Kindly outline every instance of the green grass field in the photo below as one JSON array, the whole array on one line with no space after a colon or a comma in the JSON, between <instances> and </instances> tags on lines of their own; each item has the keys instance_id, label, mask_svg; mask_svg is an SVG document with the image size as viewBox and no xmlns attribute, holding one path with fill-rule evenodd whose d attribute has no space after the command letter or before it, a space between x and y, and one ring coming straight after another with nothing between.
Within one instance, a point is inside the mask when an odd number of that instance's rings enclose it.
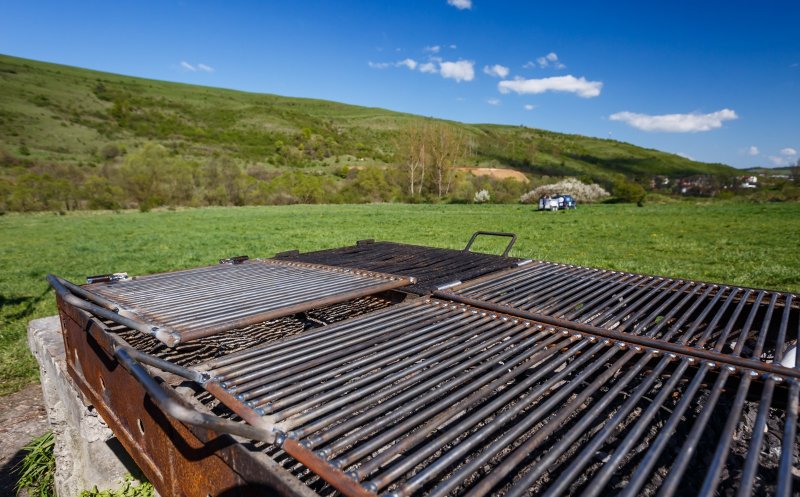
<instances>
[{"instance_id":1,"label":"green grass field","mask_svg":"<svg viewBox=\"0 0 800 497\"><path fill-rule=\"evenodd\" d=\"M288 249L310 250L353 244L357 239L372 238L461 249L475 230L513 231L520 237L511 255L616 269L800 292L800 204L682 203L663 205L589 205L570 212L540 213L521 205L336 205L186 209L175 211L131 212L81 212L60 216L53 214L10 214L0 217L0 395L12 392L39 377L35 364L26 347L26 323L31 319L56 313L54 298L44 279L48 272L82 283L86 275L122 271L137 275L214 263L220 258L234 255L267 256ZM485 242L478 250L500 252L501 242Z\"/></svg>"}]
</instances>

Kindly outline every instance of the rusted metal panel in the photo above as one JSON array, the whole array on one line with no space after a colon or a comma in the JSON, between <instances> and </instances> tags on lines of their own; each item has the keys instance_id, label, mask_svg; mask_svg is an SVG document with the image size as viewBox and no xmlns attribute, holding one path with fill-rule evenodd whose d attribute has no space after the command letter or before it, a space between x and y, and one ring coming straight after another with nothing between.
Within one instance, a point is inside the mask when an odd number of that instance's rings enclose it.
<instances>
[{"instance_id":1,"label":"rusted metal panel","mask_svg":"<svg viewBox=\"0 0 800 497\"><path fill-rule=\"evenodd\" d=\"M95 408L161 495L180 496L250 496L263 495L267 491L290 497L309 497L312 493L281 468L267 462L264 457L252 456L240 440L208 430L189 428L165 415L149 399L141 385L109 355L109 349L95 340L94 335L88 331L98 324L82 312L69 306L59 305L64 333L68 372L88 400ZM245 474L245 479L237 470Z\"/></svg>"}]
</instances>

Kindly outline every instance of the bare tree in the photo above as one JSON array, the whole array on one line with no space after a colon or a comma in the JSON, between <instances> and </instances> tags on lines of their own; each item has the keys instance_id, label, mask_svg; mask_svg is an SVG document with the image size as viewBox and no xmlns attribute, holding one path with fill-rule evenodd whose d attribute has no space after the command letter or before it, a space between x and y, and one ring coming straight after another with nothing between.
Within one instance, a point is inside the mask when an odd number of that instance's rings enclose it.
<instances>
[{"instance_id":1,"label":"bare tree","mask_svg":"<svg viewBox=\"0 0 800 497\"><path fill-rule=\"evenodd\" d=\"M798 158L795 164L795 165L790 167L790 177L795 183L800 182L800 158Z\"/></svg>"},{"instance_id":2,"label":"bare tree","mask_svg":"<svg viewBox=\"0 0 800 497\"><path fill-rule=\"evenodd\" d=\"M402 152L403 166L408 174L409 186L408 191L410 196L418 195L422 193L422 188L425 178L425 167L428 160L428 146L430 131L430 126L427 122L409 125L402 134L402 140L400 147Z\"/></svg>"},{"instance_id":3,"label":"bare tree","mask_svg":"<svg viewBox=\"0 0 800 497\"><path fill-rule=\"evenodd\" d=\"M433 130L430 149L431 163L438 197L442 198L448 194L454 176L456 163L465 159L469 147L463 131L444 124L439 124Z\"/></svg>"},{"instance_id":4,"label":"bare tree","mask_svg":"<svg viewBox=\"0 0 800 497\"><path fill-rule=\"evenodd\" d=\"M400 148L402 152L403 166L408 175L408 191L411 196L421 195L426 184L441 198L449 193L457 163L464 160L471 153L475 146L473 142L467 140L465 134L460 130L450 125L427 122L410 125L402 134L402 140Z\"/></svg>"}]
</instances>

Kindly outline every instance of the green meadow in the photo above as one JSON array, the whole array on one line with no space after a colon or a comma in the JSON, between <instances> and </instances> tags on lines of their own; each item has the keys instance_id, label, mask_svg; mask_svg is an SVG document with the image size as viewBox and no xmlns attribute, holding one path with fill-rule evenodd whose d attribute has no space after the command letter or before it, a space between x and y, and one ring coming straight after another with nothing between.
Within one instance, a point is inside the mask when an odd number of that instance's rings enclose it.
<instances>
[{"instance_id":1,"label":"green meadow","mask_svg":"<svg viewBox=\"0 0 800 497\"><path fill-rule=\"evenodd\" d=\"M800 203L754 204L717 202L682 202L665 205L588 205L571 212L537 212L529 205L308 205L139 211L12 214L0 216L0 396L15 391L38 378L37 366L26 348L26 322L56 313L54 296L44 279L49 272L82 283L87 275L123 271L137 275L215 263L220 258L238 255L267 257L288 249L311 250L352 244L359 239L370 238L461 249L475 230L512 231L520 237L511 255L622 270L672 276L798 292L800 288ZM486 238L475 249L499 254L504 242Z\"/></svg>"}]
</instances>

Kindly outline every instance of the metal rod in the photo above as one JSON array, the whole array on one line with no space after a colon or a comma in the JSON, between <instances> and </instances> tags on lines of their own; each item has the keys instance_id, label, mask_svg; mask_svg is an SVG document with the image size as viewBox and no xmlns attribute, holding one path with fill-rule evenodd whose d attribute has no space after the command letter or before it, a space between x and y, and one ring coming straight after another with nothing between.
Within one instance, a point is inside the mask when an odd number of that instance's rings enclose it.
<instances>
[{"instance_id":1,"label":"metal rod","mask_svg":"<svg viewBox=\"0 0 800 497\"><path fill-rule=\"evenodd\" d=\"M664 403L673 392L677 383L681 380L689 365L688 361L682 360L669 379L661 388L649 406L641 415L622 442L618 445L615 451L588 483L582 495L586 497L594 497L602 490L636 442L644 433L653 418L661 409Z\"/></svg>"},{"instance_id":2,"label":"metal rod","mask_svg":"<svg viewBox=\"0 0 800 497\"><path fill-rule=\"evenodd\" d=\"M387 485L459 435L479 421L486 418L488 414L497 412L499 406L504 404L534 383L530 380L538 375L532 375L507 392L471 415L417 451L401 460L396 464L372 478L369 483L380 489ZM607 340L594 345L586 353L575 359L566 367L534 388L524 399L502 414L499 414L484 426L487 434L529 405L539 398L542 394L554 387L580 366L611 344ZM405 482L401 490L393 492L393 497L412 493L422 485L430 480L442 470L444 466L449 465L461 450L455 449L449 452ZM358 468L357 472L362 473L364 467L372 461ZM583 340L573 350L588 342ZM564 357L559 355L558 359L563 363ZM594 370L593 366L600 363L593 363L590 369ZM611 353L617 353L612 348ZM462 447L465 441L457 447Z\"/></svg>"},{"instance_id":3,"label":"metal rod","mask_svg":"<svg viewBox=\"0 0 800 497\"><path fill-rule=\"evenodd\" d=\"M762 388L762 394L757 415L753 426L752 433L747 455L738 488L737 497L746 497L752 494L752 488L758 466L759 459L765 431L767 427L767 418L772 402L772 397L775 385L775 378L769 377L765 382ZM787 450L784 446L783 450Z\"/></svg>"},{"instance_id":4,"label":"metal rod","mask_svg":"<svg viewBox=\"0 0 800 497\"><path fill-rule=\"evenodd\" d=\"M452 421L459 412L468 412L472 407L486 398L495 390L507 384L519 375L519 369L510 369L500 377L486 384L482 381L469 385L440 400L425 410L421 411L397 424L390 429L371 439L366 443L348 449L346 453L333 460L332 464L341 467L349 466L364 457L397 439L400 435L409 433L413 428L420 426L413 439L406 438L399 443L404 445L392 449L394 454L400 454L414 443L447 422ZM558 339L562 341L554 346L560 349L575 340L554 335L538 344L535 350L527 352L522 351L522 362L515 361L509 366L550 368L545 362L550 360L555 356L545 349ZM330 446L331 450L335 452L347 447L347 441L343 440ZM367 425L361 430L362 434L370 434L372 425ZM351 441L361 438L361 434L353 433ZM373 459L369 463L376 466L382 463ZM552 369L559 367L556 363Z\"/></svg>"},{"instance_id":5,"label":"metal rod","mask_svg":"<svg viewBox=\"0 0 800 497\"><path fill-rule=\"evenodd\" d=\"M658 497L667 497L673 495L680 483L687 466L691 461L701 437L706 429L707 424L716 406L725 385L732 371L730 367L725 367L720 372L701 411L678 454L678 455L660 489Z\"/></svg>"},{"instance_id":6,"label":"metal rod","mask_svg":"<svg viewBox=\"0 0 800 497\"><path fill-rule=\"evenodd\" d=\"M436 291L433 296L443 299L466 304L475 307L516 316L536 322L548 324L561 328L571 329L599 337L607 338L654 349L707 360L768 373L785 377L800 378L800 370L787 368L773 363L766 363L736 356L727 354L722 354L717 351L702 349L664 341L648 337L634 335L577 323L570 322L544 315L527 312L450 293Z\"/></svg>"},{"instance_id":7,"label":"metal rod","mask_svg":"<svg viewBox=\"0 0 800 497\"><path fill-rule=\"evenodd\" d=\"M523 363L530 364L535 361L527 352L520 353L517 347L510 347L501 354L493 356L491 361L486 361L466 374L457 375L448 381L431 389L430 383L408 391L365 412L333 427L322 433L308 437L305 441L310 446L315 446L332 441L336 436L348 432L347 436L338 438L324 450L330 456L335 455L345 448L355 444L359 440L375 433L411 414L421 407L425 407L424 411L420 411L415 418L406 419L403 424L408 426L427 421L445 409L453 406L480 390L490 389L494 386L503 385L496 379L500 376L508 381L514 374L511 370ZM355 450L349 452L347 457L337 458L336 465L347 465L364 455ZM539 332L519 343L519 347L526 347L537 342L545 333ZM488 352L475 359L475 364L489 357ZM506 370L494 367L500 361L510 369ZM376 417L391 410L390 413L375 420ZM305 431L312 433L311 427L306 427ZM394 425L393 430L398 430L400 426Z\"/></svg>"},{"instance_id":8,"label":"metal rod","mask_svg":"<svg viewBox=\"0 0 800 497\"><path fill-rule=\"evenodd\" d=\"M787 400L787 406L779 466L778 477L778 482L776 492L776 497L786 497L790 496L793 490L793 483L794 479L793 470L793 448L795 443L796 429L798 417L798 409L800 405L800 382L792 379Z\"/></svg>"},{"instance_id":9,"label":"metal rod","mask_svg":"<svg viewBox=\"0 0 800 497\"><path fill-rule=\"evenodd\" d=\"M559 439L557 444L548 451L515 485L510 491L527 491L546 471L551 471L555 468L556 462L571 445L590 428L595 421L611 404L623 390L655 356L655 352L647 352L625 374L596 404L589 407L586 413L576 425L567 433ZM490 492L494 486L510 473L511 469L520 464L538 445L543 437L537 432L533 437L520 446L500 465L476 485L466 497L480 497ZM669 360L661 360L650 374L651 383L657 378L668 364ZM556 427L549 429L550 423L544 426L544 436L548 436ZM619 407L626 415L633 406L629 408ZM568 414L568 409L562 409L563 414ZM617 426L609 421L606 425Z\"/></svg>"},{"instance_id":10,"label":"metal rod","mask_svg":"<svg viewBox=\"0 0 800 497\"><path fill-rule=\"evenodd\" d=\"M532 426L543 418L547 419L547 423L501 462L489 476L481 480L480 484L491 488L500 478L509 474L520 462L531 454L546 438L559 429L566 420L582 410L590 411L587 417L594 418L591 414L597 407L582 406L587 399L605 385L640 351L629 350L597 376L591 383L569 400L552 416L551 409L555 410L555 404L560 403L563 396L554 396L531 412L526 413L524 419L516 423L481 452L460 468L457 472L441 482L428 493L428 497L442 497L448 494L466 478L511 445ZM577 389L584 377L580 376L571 382ZM568 394L570 389L563 389L564 395ZM472 496L476 493L473 488ZM481 496L487 492L480 492Z\"/></svg>"},{"instance_id":11,"label":"metal rod","mask_svg":"<svg viewBox=\"0 0 800 497\"><path fill-rule=\"evenodd\" d=\"M661 454L675 434L676 428L680 422L684 420L684 413L695 400L695 396L712 365L706 362L700 366L689 385L681 394L681 400L672 412L666 423L660 428L658 437L650 444L644 457L639 463L634 473L619 497L636 497L639 493L641 488L652 475L651 471Z\"/></svg>"},{"instance_id":12,"label":"metal rod","mask_svg":"<svg viewBox=\"0 0 800 497\"><path fill-rule=\"evenodd\" d=\"M715 494L719 481L719 478L726 461L735 429L738 423L751 381L751 375L744 375L741 379L737 393L732 406L729 412L728 418L723 429L709 468L698 495L710 497Z\"/></svg>"}]
</instances>

